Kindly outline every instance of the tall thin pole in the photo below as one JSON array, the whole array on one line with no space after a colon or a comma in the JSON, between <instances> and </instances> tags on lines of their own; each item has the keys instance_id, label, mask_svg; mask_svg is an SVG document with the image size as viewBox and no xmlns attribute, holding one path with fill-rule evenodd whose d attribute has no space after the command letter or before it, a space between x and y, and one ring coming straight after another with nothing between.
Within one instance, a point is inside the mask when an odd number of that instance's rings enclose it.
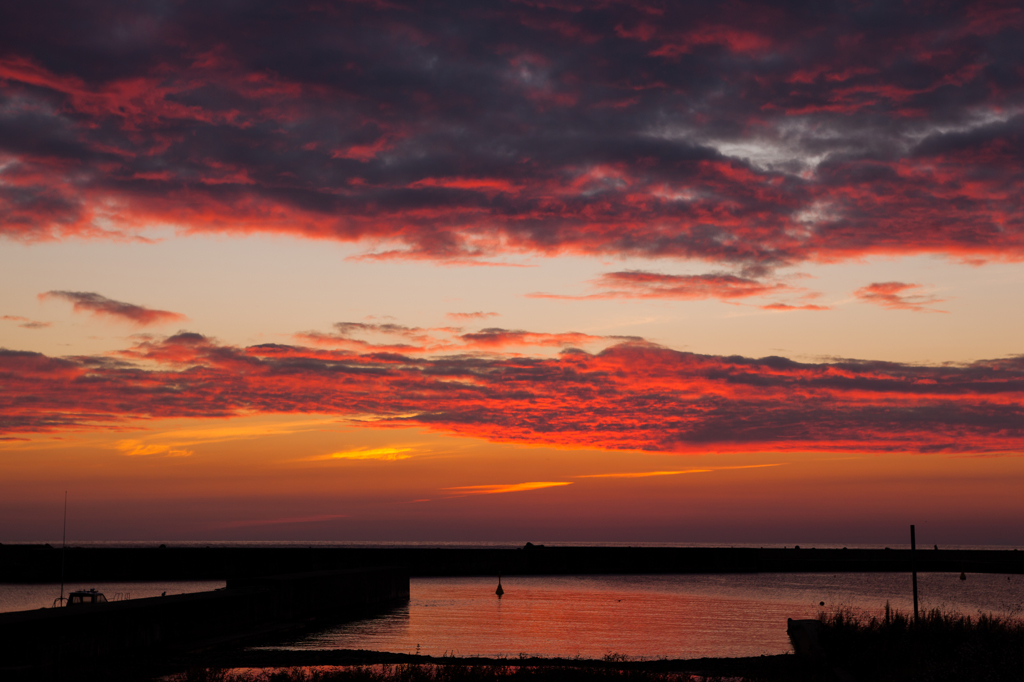
<instances>
[{"instance_id":1,"label":"tall thin pole","mask_svg":"<svg viewBox=\"0 0 1024 682\"><path fill-rule=\"evenodd\" d=\"M62 539L61 585L61 591L60 602L61 606L66 606L64 598L64 577L66 549L66 529L67 507L67 491L65 491L65 497ZM59 637L57 640L57 659L56 663L57 669L57 679L63 679L62 670L62 652L65 630L64 619L62 618L59 627Z\"/></svg>"},{"instance_id":2,"label":"tall thin pole","mask_svg":"<svg viewBox=\"0 0 1024 682\"><path fill-rule=\"evenodd\" d=\"M919 620L918 591L915 557L916 548L915 527L912 523L910 527L911 539L911 558L912 580L913 592L914 620L916 624Z\"/></svg>"},{"instance_id":3,"label":"tall thin pole","mask_svg":"<svg viewBox=\"0 0 1024 682\"><path fill-rule=\"evenodd\" d=\"M66 542L66 527L67 505L67 491L65 491L64 517L63 521L62 544L61 587L60 604L64 606L64 589Z\"/></svg>"}]
</instances>

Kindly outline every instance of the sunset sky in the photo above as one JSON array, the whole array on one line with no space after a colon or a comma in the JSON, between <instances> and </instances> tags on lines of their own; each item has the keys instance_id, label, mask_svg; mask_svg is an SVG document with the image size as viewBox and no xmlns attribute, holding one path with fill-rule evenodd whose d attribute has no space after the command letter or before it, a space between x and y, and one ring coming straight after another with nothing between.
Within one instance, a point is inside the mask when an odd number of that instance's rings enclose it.
<instances>
[{"instance_id":1,"label":"sunset sky","mask_svg":"<svg viewBox=\"0 0 1024 682\"><path fill-rule=\"evenodd\" d=\"M658 3L560 0L477 2L62 2L0 7L0 542L60 539L64 492L68 491L68 539L764 543L898 544L913 522L921 544L1024 544L1024 11L1019 2Z\"/></svg>"}]
</instances>

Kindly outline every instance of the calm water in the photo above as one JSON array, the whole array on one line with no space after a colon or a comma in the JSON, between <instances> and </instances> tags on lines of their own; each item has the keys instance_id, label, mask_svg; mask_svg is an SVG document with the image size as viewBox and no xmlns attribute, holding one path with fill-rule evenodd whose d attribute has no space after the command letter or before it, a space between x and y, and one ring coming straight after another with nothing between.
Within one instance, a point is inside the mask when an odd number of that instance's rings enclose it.
<instances>
[{"instance_id":1,"label":"calm water","mask_svg":"<svg viewBox=\"0 0 1024 682\"><path fill-rule=\"evenodd\" d=\"M597 658L613 653L646 658L684 658L776 654L791 651L785 631L787 618L814 618L820 610L846 606L871 614L880 614L886 601L906 613L912 610L910 575L866 573L862 574L778 574L548 577L505 577L503 599L496 598L494 578L413 578L409 603L376 618L339 626L277 648L316 649L344 648L438 655L509 657L528 655ZM970 614L982 612L1014 616L1024 615L1024 576L970 574L965 582L957 574L923 573L918 575L921 608L939 608ZM224 587L224 581L167 582L67 583L64 590L96 588L112 600L127 595L133 598L206 591ZM0 584L0 612L49 607L60 592L60 584Z\"/></svg>"},{"instance_id":2,"label":"calm water","mask_svg":"<svg viewBox=\"0 0 1024 682\"><path fill-rule=\"evenodd\" d=\"M161 582L135 582L65 583L64 588L65 598L71 591L94 588L104 594L109 601L159 596L165 592L169 595L209 591L225 587L225 581L163 581ZM0 612L31 610L51 607L54 601L61 593L60 584L0 584Z\"/></svg>"},{"instance_id":3,"label":"calm water","mask_svg":"<svg viewBox=\"0 0 1024 682\"><path fill-rule=\"evenodd\" d=\"M791 652L786 632L786 618L815 618L823 601L826 609L845 606L880 615L887 599L894 608L912 612L911 582L908 574L787 574L551 577L505 577L503 599L495 597L496 580L477 578L413 578L409 603L382 616L337 627L275 648L304 649L359 649L435 655L506 657L528 655L597 658L613 653L636 657L695 658L709 656L750 656ZM1024 576L970 574L967 581L959 581L959 574L918 574L921 608L940 608L973 614L979 611L1020 616L1024 597Z\"/></svg>"}]
</instances>

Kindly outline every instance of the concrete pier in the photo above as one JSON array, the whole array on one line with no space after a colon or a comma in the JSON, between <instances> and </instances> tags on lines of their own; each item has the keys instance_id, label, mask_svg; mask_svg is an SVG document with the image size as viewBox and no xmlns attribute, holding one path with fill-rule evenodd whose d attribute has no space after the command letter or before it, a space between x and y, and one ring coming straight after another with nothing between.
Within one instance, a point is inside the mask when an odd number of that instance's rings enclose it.
<instances>
[{"instance_id":1,"label":"concrete pier","mask_svg":"<svg viewBox=\"0 0 1024 682\"><path fill-rule=\"evenodd\" d=\"M68 548L64 562L67 581L115 581L228 579L306 571L351 569L382 565L403 567L412 576L639 574L754 572L910 572L910 551L902 549L769 548L559 547L506 549L440 548L351 548L343 547L281 548L197 547L173 548ZM1024 552L984 550L929 550L917 552L917 572L1024 573ZM0 545L0 582L60 582L62 561L60 549L47 546Z\"/></svg>"},{"instance_id":2,"label":"concrete pier","mask_svg":"<svg viewBox=\"0 0 1024 682\"><path fill-rule=\"evenodd\" d=\"M409 576L404 570L391 568L342 571L323 571L229 581L226 589L210 592L0 614L0 669L74 667L78 664L178 653L299 627L318 619L342 621L409 599Z\"/></svg>"}]
</instances>

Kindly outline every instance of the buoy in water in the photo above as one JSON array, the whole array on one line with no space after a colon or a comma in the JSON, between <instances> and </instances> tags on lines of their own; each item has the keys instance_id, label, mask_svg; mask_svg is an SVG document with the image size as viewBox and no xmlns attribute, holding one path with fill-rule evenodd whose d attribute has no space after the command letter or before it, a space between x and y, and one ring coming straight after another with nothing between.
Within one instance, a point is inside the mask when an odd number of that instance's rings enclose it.
<instances>
[{"instance_id":1,"label":"buoy in water","mask_svg":"<svg viewBox=\"0 0 1024 682\"><path fill-rule=\"evenodd\" d=\"M499 574L499 576L498 585L496 590L495 593L500 599L504 593L503 586L502 588L501 582L501 578Z\"/></svg>"},{"instance_id":2,"label":"buoy in water","mask_svg":"<svg viewBox=\"0 0 1024 682\"><path fill-rule=\"evenodd\" d=\"M959 579L962 581L966 581L967 577L966 578L965 572L961 572L960 577Z\"/></svg>"}]
</instances>

